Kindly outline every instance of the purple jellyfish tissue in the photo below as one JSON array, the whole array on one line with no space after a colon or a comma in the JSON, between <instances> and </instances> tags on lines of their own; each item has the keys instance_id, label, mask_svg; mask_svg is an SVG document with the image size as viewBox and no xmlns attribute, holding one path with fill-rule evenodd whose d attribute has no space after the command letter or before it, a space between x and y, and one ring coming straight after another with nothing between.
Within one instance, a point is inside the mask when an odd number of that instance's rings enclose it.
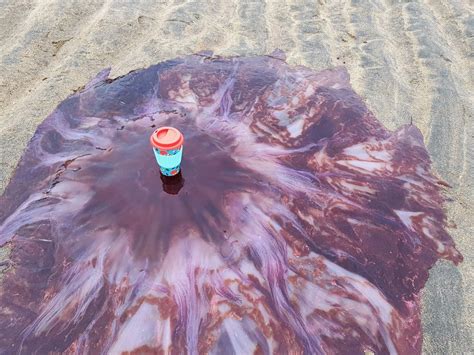
<instances>
[{"instance_id":1,"label":"purple jellyfish tissue","mask_svg":"<svg viewBox=\"0 0 474 355\"><path fill-rule=\"evenodd\" d=\"M83 89L66 99L37 129L0 201L0 246L10 254L0 280L0 353L157 354L410 354L421 353L420 293L436 260L442 258L458 263L463 259L446 230L442 182L430 172L430 161L419 129L409 124L392 133L383 127L351 88L347 71L342 67L320 72L287 65L281 51L268 56L221 58L205 52L157 64L111 80L105 69ZM173 126L184 134L185 140L181 174L171 182L161 177L148 137L159 126Z\"/></svg>"}]
</instances>

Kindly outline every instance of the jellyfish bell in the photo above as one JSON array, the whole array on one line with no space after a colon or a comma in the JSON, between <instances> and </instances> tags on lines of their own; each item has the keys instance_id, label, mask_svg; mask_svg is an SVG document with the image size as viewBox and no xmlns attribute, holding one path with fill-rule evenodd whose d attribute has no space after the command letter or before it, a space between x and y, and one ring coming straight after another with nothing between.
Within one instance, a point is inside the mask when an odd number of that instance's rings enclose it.
<instances>
[{"instance_id":1,"label":"jellyfish bell","mask_svg":"<svg viewBox=\"0 0 474 355\"><path fill-rule=\"evenodd\" d=\"M351 88L347 71L341 67L316 73L308 68L287 66L280 52L270 56L220 58L208 53L178 58L111 80L104 71L81 91L69 97L38 127L0 201L0 243L9 247L12 266L4 273L0 292L1 318L0 349L15 352L128 352L132 351L270 353L355 353L370 350L379 353L421 353L421 334L419 296L433 264L441 257L457 263L462 259L447 231L439 182L430 171L430 161L419 130L410 124L392 133L383 127ZM156 127L175 127L186 138L181 174L169 180L160 176L149 140Z\"/></svg>"}]
</instances>

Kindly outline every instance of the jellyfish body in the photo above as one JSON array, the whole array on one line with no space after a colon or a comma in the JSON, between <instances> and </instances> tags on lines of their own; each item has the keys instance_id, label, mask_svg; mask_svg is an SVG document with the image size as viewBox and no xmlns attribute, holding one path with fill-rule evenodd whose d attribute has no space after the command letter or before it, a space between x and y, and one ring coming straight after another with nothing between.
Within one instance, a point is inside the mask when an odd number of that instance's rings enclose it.
<instances>
[{"instance_id":1,"label":"jellyfish body","mask_svg":"<svg viewBox=\"0 0 474 355\"><path fill-rule=\"evenodd\" d=\"M338 68L317 73L307 68L287 66L280 52L272 56L223 58L200 54L165 62L110 81L105 70L84 89L65 100L38 128L0 202L0 244L10 247L12 265L3 277L0 349L15 352L117 353L134 352L243 354L258 353L358 354L368 350L377 353L420 353L421 345L419 294L427 279L429 269L440 257L458 262L462 259L446 231L440 183L430 171L430 161L419 130L409 124L392 133L383 127L350 87L347 70ZM159 126L173 126L185 134L186 150L181 164L184 183L171 195L165 191L149 143L149 135Z\"/></svg>"}]
</instances>

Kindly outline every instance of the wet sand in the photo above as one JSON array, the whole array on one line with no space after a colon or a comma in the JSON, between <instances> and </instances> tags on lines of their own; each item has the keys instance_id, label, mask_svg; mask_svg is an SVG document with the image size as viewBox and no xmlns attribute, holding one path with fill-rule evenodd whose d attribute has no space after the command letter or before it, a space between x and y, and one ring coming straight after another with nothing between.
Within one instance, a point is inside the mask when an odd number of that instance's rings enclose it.
<instances>
[{"instance_id":1,"label":"wet sand","mask_svg":"<svg viewBox=\"0 0 474 355\"><path fill-rule=\"evenodd\" d=\"M451 233L466 260L457 268L446 262L439 262L432 272L423 296L424 352L428 354L466 354L472 349L474 302L473 248L469 246L474 230L474 195L473 108L474 72L472 63L474 23L469 1L432 0L406 3L395 1L255 1L222 1L216 2L194 1L83 1L79 2L52 0L33 3L25 1L0 2L0 191L4 189L28 141L41 121L65 98L105 67L112 66L112 77L174 57L204 50L211 50L220 55L268 54L278 47L286 52L290 64L302 64L318 70L343 64L348 68L353 86L380 120L391 130L411 121L421 129L432 158L435 171L453 187L446 194L453 200L446 205ZM6 258L7 251L0 250L0 259Z\"/></svg>"}]
</instances>

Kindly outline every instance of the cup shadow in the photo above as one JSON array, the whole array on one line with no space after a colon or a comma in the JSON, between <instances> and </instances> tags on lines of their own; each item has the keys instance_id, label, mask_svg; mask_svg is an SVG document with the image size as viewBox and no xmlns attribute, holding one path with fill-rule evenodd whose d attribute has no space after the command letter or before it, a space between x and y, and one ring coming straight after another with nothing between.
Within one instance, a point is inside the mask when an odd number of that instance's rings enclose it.
<instances>
[{"instance_id":1,"label":"cup shadow","mask_svg":"<svg viewBox=\"0 0 474 355\"><path fill-rule=\"evenodd\" d=\"M171 176L166 176L160 173L160 177L163 184L162 187L163 187L163 191L169 194L173 195L177 195L184 185L184 181L185 181L182 175L182 174L181 170L177 175Z\"/></svg>"}]
</instances>

